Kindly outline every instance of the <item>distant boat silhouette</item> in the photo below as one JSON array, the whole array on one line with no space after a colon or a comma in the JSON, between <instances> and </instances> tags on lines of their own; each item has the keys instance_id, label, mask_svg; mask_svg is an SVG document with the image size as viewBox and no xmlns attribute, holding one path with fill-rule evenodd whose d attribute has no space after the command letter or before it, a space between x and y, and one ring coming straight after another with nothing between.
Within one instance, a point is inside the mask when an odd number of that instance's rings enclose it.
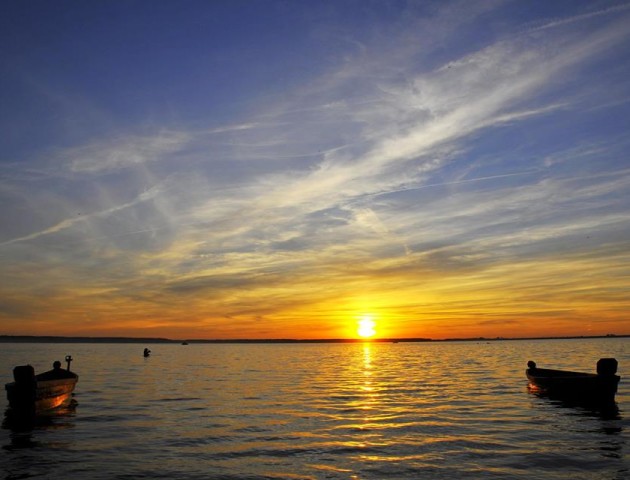
<instances>
[{"instance_id":1,"label":"distant boat silhouette","mask_svg":"<svg viewBox=\"0 0 630 480\"><path fill-rule=\"evenodd\" d=\"M188 345L188 342L187 341L183 341L181 345Z\"/></svg>"},{"instance_id":2,"label":"distant boat silhouette","mask_svg":"<svg viewBox=\"0 0 630 480\"><path fill-rule=\"evenodd\" d=\"M586 402L601 403L612 403L616 394L620 376L616 375L618 363L615 358L602 358L597 363L597 374L537 368L535 362L529 360L526 375L531 384L550 396Z\"/></svg>"}]
</instances>

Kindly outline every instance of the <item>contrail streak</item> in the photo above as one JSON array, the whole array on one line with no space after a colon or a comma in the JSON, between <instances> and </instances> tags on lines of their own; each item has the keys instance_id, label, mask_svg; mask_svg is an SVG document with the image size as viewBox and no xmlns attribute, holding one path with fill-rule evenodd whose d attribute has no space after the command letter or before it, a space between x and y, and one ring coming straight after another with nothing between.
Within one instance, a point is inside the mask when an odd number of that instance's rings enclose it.
<instances>
[{"instance_id":1,"label":"contrail streak","mask_svg":"<svg viewBox=\"0 0 630 480\"><path fill-rule=\"evenodd\" d=\"M426 189L435 187L471 183L502 178L529 175L541 172L539 170L528 170L530 171L512 173L467 179L449 182L444 182L408 187L397 189L361 195L364 196L373 197L402 192Z\"/></svg>"},{"instance_id":2,"label":"contrail streak","mask_svg":"<svg viewBox=\"0 0 630 480\"><path fill-rule=\"evenodd\" d=\"M47 235L56 233L60 231L68 229L77 224L92 218L104 217L116 212L133 206L137 204L155 197L160 190L156 187L144 192L130 202L110 208L106 210L90 214L75 218L66 219L46 229L0 243L0 247L34 239Z\"/></svg>"}]
</instances>

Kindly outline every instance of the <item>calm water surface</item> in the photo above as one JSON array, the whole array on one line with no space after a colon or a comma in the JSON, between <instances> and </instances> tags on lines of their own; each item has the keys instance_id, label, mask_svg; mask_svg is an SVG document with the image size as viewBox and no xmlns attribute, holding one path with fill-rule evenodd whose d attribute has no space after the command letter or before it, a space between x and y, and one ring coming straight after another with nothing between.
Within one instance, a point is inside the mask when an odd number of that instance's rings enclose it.
<instances>
[{"instance_id":1,"label":"calm water surface","mask_svg":"<svg viewBox=\"0 0 630 480\"><path fill-rule=\"evenodd\" d=\"M44 478L136 479L141 478L204 479L443 479L630 479L630 352L627 339L371 344L232 344L226 345L0 344L0 382L10 382L12 366L31 362L37 372L49 369L52 361L73 354L73 368L80 376L75 395L78 406L29 429L1 428L0 475L7 479ZM542 398L529 391L524 373L529 358L543 367L593 371L598 357L616 356L622 378L615 412L602 412ZM154 352L148 359L141 355L146 345ZM3 393L0 408L6 408L6 397Z\"/></svg>"}]
</instances>

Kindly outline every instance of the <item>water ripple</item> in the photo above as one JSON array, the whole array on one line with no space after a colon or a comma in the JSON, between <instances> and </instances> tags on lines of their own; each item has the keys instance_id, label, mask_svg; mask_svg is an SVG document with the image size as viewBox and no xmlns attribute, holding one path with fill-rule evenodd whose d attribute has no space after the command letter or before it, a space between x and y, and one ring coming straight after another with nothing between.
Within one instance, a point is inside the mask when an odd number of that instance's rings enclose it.
<instances>
[{"instance_id":1,"label":"water ripple","mask_svg":"<svg viewBox=\"0 0 630 480\"><path fill-rule=\"evenodd\" d=\"M416 479L421 478L574 479L620 479L628 476L629 424L623 410L630 398L627 383L622 383L618 397L620 408L611 412L592 410L539 397L528 391L523 366L530 357L551 365L575 362L575 369L592 370L593 365L579 365L582 359L616 356L622 366L630 364L626 342L606 340L582 342L517 342L429 344L321 345L192 345L183 349L173 345L153 346L151 350L163 352L144 362L133 345L72 345L81 379L77 391L80 401L75 412L22 432L2 429L3 453L0 466L9 478L45 477L52 470L60 478L128 479L157 478L198 479Z\"/></svg>"}]
</instances>

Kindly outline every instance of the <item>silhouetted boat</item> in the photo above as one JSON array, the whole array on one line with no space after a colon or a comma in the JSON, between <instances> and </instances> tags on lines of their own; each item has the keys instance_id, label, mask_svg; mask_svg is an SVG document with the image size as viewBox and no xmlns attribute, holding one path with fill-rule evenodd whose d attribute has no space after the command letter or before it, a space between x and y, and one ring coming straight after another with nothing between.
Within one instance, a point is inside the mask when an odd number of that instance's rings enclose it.
<instances>
[{"instance_id":1,"label":"silhouetted boat","mask_svg":"<svg viewBox=\"0 0 630 480\"><path fill-rule=\"evenodd\" d=\"M70 371L71 356L66 356L67 369L62 369L59 361L54 362L52 370L36 375L31 365L17 366L13 369L14 381L5 385L10 408L14 413L26 415L38 415L57 408L69 402L78 379L78 375Z\"/></svg>"},{"instance_id":2,"label":"silhouetted boat","mask_svg":"<svg viewBox=\"0 0 630 480\"><path fill-rule=\"evenodd\" d=\"M612 403L616 394L620 376L616 375L618 363L615 358L602 358L597 363L597 374L538 368L534 362L529 360L526 374L531 384L550 396L589 403L595 402L600 403Z\"/></svg>"}]
</instances>

